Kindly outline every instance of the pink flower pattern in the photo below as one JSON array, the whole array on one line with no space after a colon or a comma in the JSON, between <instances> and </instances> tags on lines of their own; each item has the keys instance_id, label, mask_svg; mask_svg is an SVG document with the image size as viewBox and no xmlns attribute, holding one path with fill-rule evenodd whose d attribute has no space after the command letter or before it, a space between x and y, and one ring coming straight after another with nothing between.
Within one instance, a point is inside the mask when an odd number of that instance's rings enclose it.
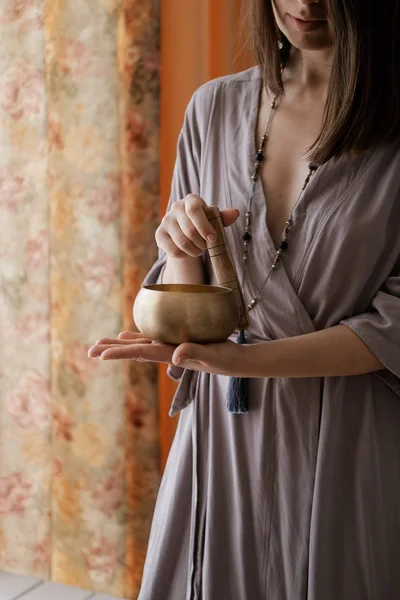
<instances>
[{"instance_id":1,"label":"pink flower pattern","mask_svg":"<svg viewBox=\"0 0 400 600\"><path fill-rule=\"evenodd\" d=\"M73 424L72 420L68 413L66 408L61 405L53 405L53 424L55 437L64 441L70 442L73 438L71 429ZM54 471L54 477L60 467L61 469L61 463L58 461L54 461L53 467Z\"/></svg>"},{"instance_id":2,"label":"pink flower pattern","mask_svg":"<svg viewBox=\"0 0 400 600\"><path fill-rule=\"evenodd\" d=\"M9 413L20 427L27 429L46 429L50 424L50 384L44 377L35 371L28 371L23 377L17 388L9 392L7 399L7 408Z\"/></svg>"},{"instance_id":3,"label":"pink flower pattern","mask_svg":"<svg viewBox=\"0 0 400 600\"><path fill-rule=\"evenodd\" d=\"M35 570L46 568L50 565L51 559L51 541L49 533L45 538L39 541L34 545L33 552L33 561Z\"/></svg>"},{"instance_id":4,"label":"pink flower pattern","mask_svg":"<svg viewBox=\"0 0 400 600\"><path fill-rule=\"evenodd\" d=\"M59 65L62 71L71 77L72 79L77 80L88 73L92 66L94 61L94 55L87 48L84 43L78 40L74 40L63 38L60 44L60 51L58 59Z\"/></svg>"},{"instance_id":5,"label":"pink flower pattern","mask_svg":"<svg viewBox=\"0 0 400 600\"><path fill-rule=\"evenodd\" d=\"M16 174L13 168L9 164L8 166L0 167L0 210L3 208L11 212L16 212L19 204L22 200L25 194L25 182L23 177Z\"/></svg>"},{"instance_id":6,"label":"pink flower pattern","mask_svg":"<svg viewBox=\"0 0 400 600\"><path fill-rule=\"evenodd\" d=\"M120 471L109 476L101 485L99 485L95 493L95 497L103 513L110 519L120 507L123 499L123 475Z\"/></svg>"},{"instance_id":7,"label":"pink flower pattern","mask_svg":"<svg viewBox=\"0 0 400 600\"><path fill-rule=\"evenodd\" d=\"M119 210L119 193L116 182L111 181L107 181L100 187L96 188L93 192L91 200L89 202L89 206L93 211L99 223L105 226L112 224L116 220Z\"/></svg>"},{"instance_id":8,"label":"pink flower pattern","mask_svg":"<svg viewBox=\"0 0 400 600\"><path fill-rule=\"evenodd\" d=\"M49 259L49 243L48 236L49 234L47 230L42 230L36 237L28 241L26 248L27 258L27 267L32 270L42 267L47 266Z\"/></svg>"},{"instance_id":9,"label":"pink flower pattern","mask_svg":"<svg viewBox=\"0 0 400 600\"><path fill-rule=\"evenodd\" d=\"M70 369L74 372L86 386L92 376L99 371L99 366L97 362L90 359L88 356L89 345L85 345L76 340L74 340L67 345L66 352L66 363Z\"/></svg>"},{"instance_id":10,"label":"pink flower pattern","mask_svg":"<svg viewBox=\"0 0 400 600\"><path fill-rule=\"evenodd\" d=\"M49 318L47 314L38 312L34 312L26 315L26 316L18 318L15 322L15 330L14 334L19 340L28 341L32 338L36 344L37 342L48 343L50 340L50 333Z\"/></svg>"},{"instance_id":11,"label":"pink flower pattern","mask_svg":"<svg viewBox=\"0 0 400 600\"><path fill-rule=\"evenodd\" d=\"M94 535L90 535L90 547L82 549L82 553L86 567L91 578L95 581L105 583L111 581L118 565L120 552L116 544L102 537Z\"/></svg>"},{"instance_id":12,"label":"pink flower pattern","mask_svg":"<svg viewBox=\"0 0 400 600\"><path fill-rule=\"evenodd\" d=\"M114 258L103 248L99 246L90 245L87 250L87 258L78 263L78 267L85 282L85 286L89 292L95 295L100 295L108 293L116 276L117 271Z\"/></svg>"},{"instance_id":13,"label":"pink flower pattern","mask_svg":"<svg viewBox=\"0 0 400 600\"><path fill-rule=\"evenodd\" d=\"M33 484L20 472L16 472L0 478L0 515L3 516L13 514L22 515L29 504L30 503Z\"/></svg>"},{"instance_id":14,"label":"pink flower pattern","mask_svg":"<svg viewBox=\"0 0 400 600\"><path fill-rule=\"evenodd\" d=\"M18 120L23 118L28 120L42 116L44 111L45 101L45 88L44 75L43 71L35 68L32 64L20 59L16 59L9 68L0 78L0 104L3 108L14 119Z\"/></svg>"},{"instance_id":15,"label":"pink flower pattern","mask_svg":"<svg viewBox=\"0 0 400 600\"><path fill-rule=\"evenodd\" d=\"M0 24L5 25L11 24L16 22L27 21L36 28L40 27L42 25L42 21L39 8L38 9L37 3L32 0L4 0L3 3L4 8L0 18Z\"/></svg>"}]
</instances>

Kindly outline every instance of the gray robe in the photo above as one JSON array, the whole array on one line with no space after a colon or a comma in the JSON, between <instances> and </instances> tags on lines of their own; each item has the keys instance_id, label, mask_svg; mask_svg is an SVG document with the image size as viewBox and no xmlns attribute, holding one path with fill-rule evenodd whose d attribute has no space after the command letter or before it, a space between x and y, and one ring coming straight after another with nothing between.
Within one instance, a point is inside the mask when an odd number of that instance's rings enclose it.
<instances>
[{"instance_id":1,"label":"gray robe","mask_svg":"<svg viewBox=\"0 0 400 600\"><path fill-rule=\"evenodd\" d=\"M295 212L289 249L264 290L260 304L251 312L250 343L306 334L342 323L353 330L385 365L386 370L361 376L293 379L253 379L250 384L250 414L232 416L225 407L228 378L171 368L170 375L181 379L170 413L182 413L158 496L139 600L399 600L400 594L400 142L352 159L332 159L317 171ZM170 202L194 192L211 204L245 210L254 160L257 112L262 82L257 67L239 74L211 81L196 92L188 107L180 139ZM259 287L276 252L266 226L266 204L260 181L254 199L253 241L250 248L248 300ZM243 218L227 232L238 271L241 263ZM161 254L145 283L159 281L166 258Z\"/></svg>"}]
</instances>

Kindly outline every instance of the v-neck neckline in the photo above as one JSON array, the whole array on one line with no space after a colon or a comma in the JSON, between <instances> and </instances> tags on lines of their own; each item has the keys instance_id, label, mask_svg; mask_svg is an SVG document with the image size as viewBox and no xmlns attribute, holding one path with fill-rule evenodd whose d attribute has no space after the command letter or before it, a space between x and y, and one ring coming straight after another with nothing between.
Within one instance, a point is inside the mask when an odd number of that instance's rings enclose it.
<instances>
[{"instance_id":1,"label":"v-neck neckline","mask_svg":"<svg viewBox=\"0 0 400 600\"><path fill-rule=\"evenodd\" d=\"M279 303L279 294L285 294L290 300L291 310L295 310L297 290L313 248L318 241L330 216L367 167L374 153L359 158L347 171L347 177L341 177L344 165L348 163L345 157L331 159L319 167L293 214L295 221L289 240L289 247L262 293L259 302L254 309L254 316L250 323L256 323L258 317L268 328L270 301ZM232 78L235 88L229 86L230 80L223 86L218 145L224 165L220 173L226 195L225 205L241 209L241 216L236 224L226 230L232 244L232 254L239 277L243 264L242 256L243 242L242 238L245 215L248 205L248 197L257 145L256 132L263 82L259 68L255 66L254 70ZM258 180L253 200L252 243L249 247L249 256L243 293L246 302L251 300L259 290L276 255L276 248L267 226L267 204L263 189ZM312 216L320 200L318 223ZM298 311L296 317L304 321L304 317ZM339 187L336 181L337 175L340 181Z\"/></svg>"},{"instance_id":2,"label":"v-neck neckline","mask_svg":"<svg viewBox=\"0 0 400 600\"><path fill-rule=\"evenodd\" d=\"M253 199L253 208L257 208L252 213L258 213L256 218L262 219L263 226L264 239L269 252L274 258L278 249L274 241L268 226L268 209L267 198L260 174L256 183ZM254 95L250 121L249 134L249 146L253 162L258 150L257 140L258 120L261 107L264 84L262 76L260 76L257 93ZM295 225L296 216L300 216L304 212L307 200L315 184L315 180L319 178L320 172L326 165L321 165L313 175L304 192L300 200L295 207L291 215ZM268 138L266 144L266 149L268 145Z\"/></svg>"},{"instance_id":3,"label":"v-neck neckline","mask_svg":"<svg viewBox=\"0 0 400 600\"><path fill-rule=\"evenodd\" d=\"M246 111L242 120L237 114L235 125L225 128L224 135L223 152L225 167L222 172L228 197L228 205L241 209L241 218L227 231L238 251L234 252L237 272L239 274L242 268L242 258L244 216L247 211L249 191L253 172L254 160L257 149L257 126L263 81L259 68L255 67L249 78L239 80L242 85L246 85L246 91L241 104ZM259 289L276 255L276 248L267 226L267 204L261 182L257 180L253 200L252 239L257 241L257 245L250 245L249 262L246 272L245 288L243 292L246 303L251 300ZM271 281L275 281L280 291L287 285L294 287L289 273L295 273L303 258L302 253L296 255L288 270L285 264L288 259L281 260L278 269L273 273ZM317 172L309 184L309 188L292 215L299 219L306 216L305 208L310 194L312 194L315 182L320 179ZM267 291L266 287L261 296L261 300L254 310L268 323L263 298ZM223 105L222 114L230 116L232 108L226 95ZM253 268L257 261L257 255L263 257L261 268ZM235 192L241 194L240 202L232 203ZM293 230L291 238L295 237L292 247L297 245L297 232ZM287 254L290 263L292 258L290 245ZM234 157L231 162L227 159L232 153L235 148ZM242 146L236 144L242 135ZM319 170L325 170L325 164Z\"/></svg>"}]
</instances>

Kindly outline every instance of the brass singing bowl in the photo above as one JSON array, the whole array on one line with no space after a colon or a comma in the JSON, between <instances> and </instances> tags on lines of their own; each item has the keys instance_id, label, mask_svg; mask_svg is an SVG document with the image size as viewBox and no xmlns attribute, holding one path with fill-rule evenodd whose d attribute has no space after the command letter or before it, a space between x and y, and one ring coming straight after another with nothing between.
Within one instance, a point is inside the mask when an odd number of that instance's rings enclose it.
<instances>
[{"instance_id":1,"label":"brass singing bowl","mask_svg":"<svg viewBox=\"0 0 400 600\"><path fill-rule=\"evenodd\" d=\"M133 315L136 326L143 335L150 339L176 345L187 342L202 343L215 343L224 341L236 330L239 320L239 308L232 290L226 287L220 286L177 284L157 284L143 287L136 298L133 309Z\"/></svg>"}]
</instances>

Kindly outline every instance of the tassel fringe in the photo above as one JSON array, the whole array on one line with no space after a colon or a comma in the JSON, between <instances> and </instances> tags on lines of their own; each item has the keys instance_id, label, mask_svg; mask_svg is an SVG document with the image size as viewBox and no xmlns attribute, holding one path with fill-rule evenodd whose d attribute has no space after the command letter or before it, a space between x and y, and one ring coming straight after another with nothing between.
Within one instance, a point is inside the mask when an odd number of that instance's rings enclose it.
<instances>
[{"instance_id":1,"label":"tassel fringe","mask_svg":"<svg viewBox=\"0 0 400 600\"><path fill-rule=\"evenodd\" d=\"M248 396L249 388L249 378L237 378L231 377L229 383L227 399L227 405L228 411L234 414L247 414L249 409L249 400ZM237 339L237 344L246 344L247 342L245 335L244 330L240 330Z\"/></svg>"}]
</instances>

